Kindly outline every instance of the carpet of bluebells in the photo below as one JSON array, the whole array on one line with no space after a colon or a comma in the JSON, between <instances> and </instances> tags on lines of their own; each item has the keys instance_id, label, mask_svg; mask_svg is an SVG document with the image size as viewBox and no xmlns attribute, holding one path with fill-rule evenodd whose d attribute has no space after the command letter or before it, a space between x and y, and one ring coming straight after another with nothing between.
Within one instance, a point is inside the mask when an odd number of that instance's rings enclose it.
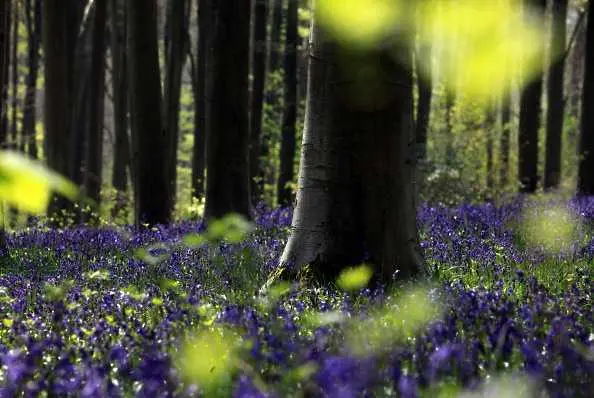
<instances>
[{"instance_id":1,"label":"carpet of bluebells","mask_svg":"<svg viewBox=\"0 0 594 398\"><path fill-rule=\"evenodd\" d=\"M276 265L289 232L291 210L257 208L256 227L241 243L221 242L187 245L188 237L206 230L199 220L139 232L130 227L81 227L59 230L40 227L9 235L9 253L2 257L0 268L0 397L26 396L137 397L203 396L274 397L470 396L474 393L503 395L495 381L507 376L516 392L510 396L522 396L513 381L532 386L528 396L571 397L594 397L594 235L594 200L566 201L560 205L575 217L576 227L570 242L553 250L529 243L518 227L527 208L537 206L519 199L504 205L464 205L454 208L421 206L418 217L422 245L431 281L427 299L442 311L406 337L390 339L379 348L355 352L347 342L348 328L364 320L388 301L386 292L365 289L351 294L332 287L292 286L265 301L259 290ZM180 361L183 343L191 333L221 327L233 330L242 343L231 366L226 354L219 358L225 369L210 369L222 382L210 389L186 374ZM211 355L206 348L189 361Z\"/></svg>"}]
</instances>

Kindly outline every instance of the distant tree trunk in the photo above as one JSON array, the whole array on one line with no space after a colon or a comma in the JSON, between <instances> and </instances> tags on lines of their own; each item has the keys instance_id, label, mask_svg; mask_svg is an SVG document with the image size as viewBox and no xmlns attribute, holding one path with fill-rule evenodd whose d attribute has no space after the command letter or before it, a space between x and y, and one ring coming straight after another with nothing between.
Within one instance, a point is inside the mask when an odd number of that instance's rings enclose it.
<instances>
[{"instance_id":1,"label":"distant tree trunk","mask_svg":"<svg viewBox=\"0 0 594 398\"><path fill-rule=\"evenodd\" d=\"M172 206L171 186L166 168L162 164L166 158L169 139L163 126L161 111L161 95L157 31L157 9L156 0L127 0L128 34L128 76L131 108L132 144L135 205L135 222L138 227L144 224L169 224Z\"/></svg>"},{"instance_id":2,"label":"distant tree trunk","mask_svg":"<svg viewBox=\"0 0 594 398\"><path fill-rule=\"evenodd\" d=\"M568 0L553 0L552 5L552 27L550 47L550 51L551 57L548 77L547 94L547 102L546 147L544 185L545 190L559 187L561 176L561 164L562 142L564 111L564 81L566 34L566 24Z\"/></svg>"},{"instance_id":3,"label":"distant tree trunk","mask_svg":"<svg viewBox=\"0 0 594 398\"><path fill-rule=\"evenodd\" d=\"M430 117L432 94L432 76L429 74L422 74L421 61L430 59L431 49L430 44L420 44L416 58L417 64L417 69L418 104L417 107L415 132L417 152L417 160L420 164L425 161L427 156L427 146L428 132Z\"/></svg>"},{"instance_id":4,"label":"distant tree trunk","mask_svg":"<svg viewBox=\"0 0 594 398\"><path fill-rule=\"evenodd\" d=\"M11 104L12 108L11 113L10 138L8 147L14 150L18 149L19 145L18 138L18 126L17 122L18 114L18 61L19 63L17 50L19 39L18 29L19 27L19 1L13 2L12 19L12 31L11 54L11 88L12 86Z\"/></svg>"},{"instance_id":5,"label":"distant tree trunk","mask_svg":"<svg viewBox=\"0 0 594 398\"><path fill-rule=\"evenodd\" d=\"M280 262L287 276L293 277L303 265L309 264L315 276L331 282L344 267L365 261L368 253L378 281L390 282L396 270L398 279L410 277L419 273L422 268L417 236L415 197L413 185L415 148L413 121L413 99L410 48L370 49L363 53L354 54L332 39L314 20L311 41L306 119L304 128L297 199L292 225L292 231ZM362 68L371 68L375 73L362 74L356 72ZM395 62L393 55L396 50L402 63Z\"/></svg>"},{"instance_id":6,"label":"distant tree trunk","mask_svg":"<svg viewBox=\"0 0 594 398\"><path fill-rule=\"evenodd\" d=\"M41 43L41 0L25 0L25 21L28 37L27 45L28 59L28 73L26 79L26 86L21 135L24 143L26 142L28 155L35 160L38 156L36 136L36 96L40 56L39 52Z\"/></svg>"},{"instance_id":7,"label":"distant tree trunk","mask_svg":"<svg viewBox=\"0 0 594 398\"><path fill-rule=\"evenodd\" d=\"M92 48L90 70L90 82L88 102L88 118L86 135L87 139L86 152L86 160L85 187L87 195L94 201L94 212L98 214L101 198L103 147L104 109L105 85L105 55L106 41L105 34L107 15L107 0L95 0L92 33Z\"/></svg>"},{"instance_id":8,"label":"distant tree trunk","mask_svg":"<svg viewBox=\"0 0 594 398\"><path fill-rule=\"evenodd\" d=\"M511 125L511 97L510 82L506 81L507 89L503 91L503 95L501 99L500 109L501 115L501 127L500 150L500 187L505 188L509 182L510 145Z\"/></svg>"},{"instance_id":9,"label":"distant tree trunk","mask_svg":"<svg viewBox=\"0 0 594 398\"><path fill-rule=\"evenodd\" d=\"M540 126L541 108L541 102L543 79L542 67L540 67L534 78L524 87L521 94L520 107L519 136L519 173L518 175L521 186L520 191L524 193L534 193L538 185L538 131ZM526 5L533 6L543 14L546 7L546 0L526 0Z\"/></svg>"},{"instance_id":10,"label":"distant tree trunk","mask_svg":"<svg viewBox=\"0 0 594 398\"><path fill-rule=\"evenodd\" d=\"M486 177L487 199L490 199L495 187L494 153L494 132L496 128L496 108L494 102L489 102L487 106L486 113L485 124L483 129L486 136Z\"/></svg>"},{"instance_id":11,"label":"distant tree trunk","mask_svg":"<svg viewBox=\"0 0 594 398\"><path fill-rule=\"evenodd\" d=\"M296 143L297 89L297 57L298 35L298 0L288 0L285 49L284 62L284 104L282 122L282 135L280 159L280 171L277 189L277 196L279 205L291 205L293 201L293 189L289 184L293 182L294 174L294 163Z\"/></svg>"},{"instance_id":12,"label":"distant tree trunk","mask_svg":"<svg viewBox=\"0 0 594 398\"><path fill-rule=\"evenodd\" d=\"M11 0L0 0L0 86L0 100L2 103L2 108L0 114L0 147L6 147L8 136L8 101L10 54L11 13Z\"/></svg>"},{"instance_id":13,"label":"distant tree trunk","mask_svg":"<svg viewBox=\"0 0 594 398\"><path fill-rule=\"evenodd\" d=\"M113 161L112 184L116 191L116 202L113 209L114 216L126 207L128 181L127 168L130 164L130 146L128 132L127 70L126 37L126 6L123 0L111 0L111 35L112 79L114 119L114 129L115 137L113 153Z\"/></svg>"},{"instance_id":14,"label":"distant tree trunk","mask_svg":"<svg viewBox=\"0 0 594 398\"><path fill-rule=\"evenodd\" d=\"M188 51L187 47L188 43L186 35L189 15L187 12L186 0L170 0L168 4L167 13L167 25L166 65L164 96L164 112L165 124L168 139L167 154L165 161L167 172L167 178L171 186L172 206L174 205L177 188L177 157L179 137L179 121L180 101L182 73Z\"/></svg>"},{"instance_id":15,"label":"distant tree trunk","mask_svg":"<svg viewBox=\"0 0 594 398\"><path fill-rule=\"evenodd\" d=\"M281 37L283 21L283 0L270 0L272 4L271 10L270 23L271 26L270 31L270 39L268 63L268 69L271 73L277 70L281 67L282 41Z\"/></svg>"},{"instance_id":16,"label":"distant tree trunk","mask_svg":"<svg viewBox=\"0 0 594 398\"><path fill-rule=\"evenodd\" d=\"M212 102L209 107L207 141L207 182L205 216L209 218L218 218L232 211L250 217L249 172L248 158L249 148L248 90L250 14L251 6L249 1L231 2L224 0L213 0L211 4L213 14L211 30L214 42L212 57L207 58L209 65L207 78L213 83L209 86L207 98Z\"/></svg>"},{"instance_id":17,"label":"distant tree trunk","mask_svg":"<svg viewBox=\"0 0 594 398\"><path fill-rule=\"evenodd\" d=\"M252 67L253 80L252 87L250 122L250 184L252 200L255 203L260 200L262 191L261 184L258 179L263 174L260 165L260 159L262 119L264 92L266 77L267 47L267 34L268 0L255 0L253 30L252 55L253 62Z\"/></svg>"},{"instance_id":18,"label":"distant tree trunk","mask_svg":"<svg viewBox=\"0 0 594 398\"><path fill-rule=\"evenodd\" d=\"M577 188L580 195L594 195L594 112L591 111L594 109L594 7L592 3L588 3L588 19L586 35L585 61L582 100L581 120L580 143L580 159Z\"/></svg>"},{"instance_id":19,"label":"distant tree trunk","mask_svg":"<svg viewBox=\"0 0 594 398\"><path fill-rule=\"evenodd\" d=\"M453 124L454 108L456 97L454 90L454 88L448 88L445 97L445 124L447 139L446 137L445 160L446 165L452 165L455 157L454 144L454 126Z\"/></svg>"},{"instance_id":20,"label":"distant tree trunk","mask_svg":"<svg viewBox=\"0 0 594 398\"><path fill-rule=\"evenodd\" d=\"M198 35L197 54L196 71L194 95L195 99L195 110L194 143L192 157L192 197L200 199L204 197L205 187L204 175L206 160L206 145L207 117L208 113L206 95L206 75L208 58L211 48L211 29L210 24L212 16L211 4L211 0L198 0Z\"/></svg>"}]
</instances>

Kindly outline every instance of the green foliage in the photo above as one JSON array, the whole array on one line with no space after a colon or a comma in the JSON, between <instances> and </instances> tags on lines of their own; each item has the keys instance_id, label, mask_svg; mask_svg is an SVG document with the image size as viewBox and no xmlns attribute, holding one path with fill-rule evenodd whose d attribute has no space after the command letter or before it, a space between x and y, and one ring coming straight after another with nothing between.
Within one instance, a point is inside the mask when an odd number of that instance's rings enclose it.
<instances>
[{"instance_id":1,"label":"green foliage","mask_svg":"<svg viewBox=\"0 0 594 398\"><path fill-rule=\"evenodd\" d=\"M336 282L338 286L342 289L346 291L354 291L359 290L367 286L373 274L373 269L369 266L364 264L356 267L351 267L346 269L341 272Z\"/></svg>"}]
</instances>

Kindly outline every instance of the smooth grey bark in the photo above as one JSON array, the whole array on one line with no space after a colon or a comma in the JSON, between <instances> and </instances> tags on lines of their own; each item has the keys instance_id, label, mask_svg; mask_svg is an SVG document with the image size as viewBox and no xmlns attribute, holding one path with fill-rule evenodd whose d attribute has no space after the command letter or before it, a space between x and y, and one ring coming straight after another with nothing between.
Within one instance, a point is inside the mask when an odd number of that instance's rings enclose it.
<instances>
[{"instance_id":1,"label":"smooth grey bark","mask_svg":"<svg viewBox=\"0 0 594 398\"><path fill-rule=\"evenodd\" d=\"M112 184L116 191L116 202L113 209L114 216L126 207L126 203L128 183L128 175L127 170L130 164L130 145L128 129L127 73L126 34L126 6L123 0L110 0L110 7L111 27L110 46L112 65L112 82L114 118L113 128L115 136L113 154Z\"/></svg>"},{"instance_id":2,"label":"smooth grey bark","mask_svg":"<svg viewBox=\"0 0 594 398\"><path fill-rule=\"evenodd\" d=\"M525 193L534 193L537 189L539 180L538 169L538 132L540 125L541 111L541 103L543 80L543 66L540 66L533 79L525 85L522 90L520 104L520 114L518 139L519 155L519 160L518 179L520 183L520 192ZM525 4L531 7L538 12L544 14L546 7L546 0L525 0Z\"/></svg>"},{"instance_id":3,"label":"smooth grey bark","mask_svg":"<svg viewBox=\"0 0 594 398\"><path fill-rule=\"evenodd\" d=\"M429 74L421 74L422 69L420 61L430 59L431 49L431 45L426 44L419 44L418 55L415 59L417 63L417 74L418 102L415 123L415 132L417 152L417 162L425 162L427 155L427 145L431 106L432 94L432 76Z\"/></svg>"},{"instance_id":4,"label":"smooth grey bark","mask_svg":"<svg viewBox=\"0 0 594 398\"><path fill-rule=\"evenodd\" d=\"M29 156L34 159L38 158L38 153L35 128L36 120L36 94L40 60L41 32L41 0L25 0L25 23L28 37L27 44L27 58L28 70L26 78L25 98L23 111L22 130L21 134L24 143L26 143L26 149Z\"/></svg>"},{"instance_id":5,"label":"smooth grey bark","mask_svg":"<svg viewBox=\"0 0 594 398\"><path fill-rule=\"evenodd\" d=\"M105 61L107 6L107 0L95 0L92 27L92 47L90 60L89 81L89 95L86 106L88 107L87 129L85 133L87 142L85 159L86 169L84 177L84 183L87 196L93 200L93 211L97 216L101 199L102 173L103 147L104 109L105 87Z\"/></svg>"},{"instance_id":6,"label":"smooth grey bark","mask_svg":"<svg viewBox=\"0 0 594 398\"><path fill-rule=\"evenodd\" d=\"M591 111L594 107L594 6L591 1L588 6L585 53L585 58L582 99L581 106L580 153L580 160L578 172L578 178L577 189L579 195L594 195L594 112Z\"/></svg>"},{"instance_id":7,"label":"smooth grey bark","mask_svg":"<svg viewBox=\"0 0 594 398\"><path fill-rule=\"evenodd\" d=\"M205 194L206 141L208 108L207 107L206 90L207 82L206 78L207 62L212 46L210 25L211 19L211 0L198 0L198 35L196 69L196 75L194 85L195 110L194 119L195 123L194 130L194 143L192 155L192 197L202 199Z\"/></svg>"},{"instance_id":8,"label":"smooth grey bark","mask_svg":"<svg viewBox=\"0 0 594 398\"><path fill-rule=\"evenodd\" d=\"M211 30L213 37L213 52L207 58L208 68L207 79L211 80L206 97L210 100L207 127L207 180L205 214L206 218L219 218L232 211L250 218L249 170L248 158L249 152L248 87L250 15L251 6L249 1L231 2L224 0L212 0L212 9Z\"/></svg>"},{"instance_id":9,"label":"smooth grey bark","mask_svg":"<svg viewBox=\"0 0 594 398\"><path fill-rule=\"evenodd\" d=\"M166 159L169 140L163 127L160 77L158 53L157 22L157 7L156 0L128 0L127 4L128 32L128 74L132 138L132 161L134 172L135 224L139 226L145 225L168 224L171 219L172 199L167 170L158 159Z\"/></svg>"},{"instance_id":10,"label":"smooth grey bark","mask_svg":"<svg viewBox=\"0 0 594 398\"><path fill-rule=\"evenodd\" d=\"M297 93L297 57L298 35L298 0L288 0L286 31L285 49L284 58L284 104L282 116L282 126L280 164L279 177L277 187L277 200L279 205L287 206L292 204L293 200L293 190L290 184L293 180L294 176L294 162L296 146Z\"/></svg>"},{"instance_id":11,"label":"smooth grey bark","mask_svg":"<svg viewBox=\"0 0 594 398\"><path fill-rule=\"evenodd\" d=\"M187 0L170 0L168 4L167 19L166 64L164 91L164 117L168 140L166 164L168 181L171 185L171 195L175 199L177 188L177 157L179 137L179 120L181 85L182 72L188 51L187 28L189 21L189 14L187 10ZM170 203L174 205L174 199Z\"/></svg>"},{"instance_id":12,"label":"smooth grey bark","mask_svg":"<svg viewBox=\"0 0 594 398\"><path fill-rule=\"evenodd\" d=\"M575 33L574 44L570 49L571 52L569 60L570 68L570 74L568 91L569 97L569 111L571 115L577 119L580 117L580 104L583 84L584 70L584 64L586 41L586 23L581 22L576 28ZM579 19L578 23L582 21Z\"/></svg>"},{"instance_id":13,"label":"smooth grey bark","mask_svg":"<svg viewBox=\"0 0 594 398\"><path fill-rule=\"evenodd\" d=\"M552 0L552 27L550 47L551 58L548 76L547 95L546 153L545 158L544 189L553 189L559 186L561 179L561 170L562 140L565 103L564 98L564 82L566 35L566 20L567 16L568 0Z\"/></svg>"},{"instance_id":14,"label":"smooth grey bark","mask_svg":"<svg viewBox=\"0 0 594 398\"><path fill-rule=\"evenodd\" d=\"M282 57L282 37L281 37L283 21L283 0L271 0L270 31L270 38L268 62L268 69L271 73L277 70L281 67Z\"/></svg>"},{"instance_id":15,"label":"smooth grey bark","mask_svg":"<svg viewBox=\"0 0 594 398\"><path fill-rule=\"evenodd\" d=\"M394 46L390 48L378 48L359 53L352 53L330 37L314 19L310 41L308 95L300 165L296 207L294 211L291 234L281 259L280 277L294 278L306 264L315 276L331 282L344 267L368 260L375 265L376 281L391 282L396 271L398 280L415 276L423 269L423 260L419 252L414 187L415 143L413 123L413 97L411 63L411 49ZM395 62L392 52L397 52L400 63Z\"/></svg>"},{"instance_id":16,"label":"smooth grey bark","mask_svg":"<svg viewBox=\"0 0 594 398\"><path fill-rule=\"evenodd\" d=\"M253 77L250 106L250 185L252 200L255 203L261 199L262 185L258 178L263 174L260 163L262 120L264 97L264 91L266 80L267 44L267 32L268 0L254 0L254 12L252 50L252 73Z\"/></svg>"}]
</instances>

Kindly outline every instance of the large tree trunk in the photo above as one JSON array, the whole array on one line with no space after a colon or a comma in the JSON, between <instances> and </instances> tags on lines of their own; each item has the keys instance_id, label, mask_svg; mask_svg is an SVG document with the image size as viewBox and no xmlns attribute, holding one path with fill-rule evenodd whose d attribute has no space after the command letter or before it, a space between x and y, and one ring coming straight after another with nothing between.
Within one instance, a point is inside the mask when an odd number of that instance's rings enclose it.
<instances>
[{"instance_id":1,"label":"large tree trunk","mask_svg":"<svg viewBox=\"0 0 594 398\"><path fill-rule=\"evenodd\" d=\"M264 91L266 79L267 45L267 34L268 0L255 0L253 30L252 55L252 68L253 80L251 93L250 132L250 184L252 200L255 203L261 199L261 184L258 180L262 173L260 165L260 161L262 118L264 95Z\"/></svg>"},{"instance_id":2,"label":"large tree trunk","mask_svg":"<svg viewBox=\"0 0 594 398\"><path fill-rule=\"evenodd\" d=\"M107 0L95 0L92 33L92 47L90 61L89 86L89 94L86 105L87 109L86 137L87 141L86 150L86 162L85 185L86 193L94 202L94 212L98 213L99 209L102 180L104 109L105 85L105 51L106 41L105 34L107 14Z\"/></svg>"},{"instance_id":3,"label":"large tree trunk","mask_svg":"<svg viewBox=\"0 0 594 398\"><path fill-rule=\"evenodd\" d=\"M39 69L41 37L41 0L25 0L25 21L28 37L27 47L28 57L28 71L26 79L26 84L22 126L22 140L26 142L28 155L35 160L38 156L35 126L36 124L36 94Z\"/></svg>"},{"instance_id":4,"label":"large tree trunk","mask_svg":"<svg viewBox=\"0 0 594 398\"><path fill-rule=\"evenodd\" d=\"M415 155L412 88L411 51L407 48L371 49L364 53L353 54L334 40L314 21L312 28L306 119L303 138L296 207L293 215L292 232L282 257L281 264L288 276L293 276L304 264L310 264L312 272L325 280L333 280L342 268L369 259L375 266L377 281L390 282L396 270L398 279L414 276L422 269L422 259L419 251L416 221L415 195L413 186ZM401 62L396 64L392 51L397 51Z\"/></svg>"},{"instance_id":5,"label":"large tree trunk","mask_svg":"<svg viewBox=\"0 0 594 398\"><path fill-rule=\"evenodd\" d=\"M594 107L594 7L592 3L589 3L588 8L586 38L585 61L582 99L580 149L580 159L577 188L580 195L594 195L594 112L591 111Z\"/></svg>"},{"instance_id":6,"label":"large tree trunk","mask_svg":"<svg viewBox=\"0 0 594 398\"><path fill-rule=\"evenodd\" d=\"M561 177L561 164L562 142L564 111L564 81L566 34L566 24L568 0L553 0L552 7L552 27L550 47L551 63L548 76L547 97L546 151L545 162L544 189L558 188Z\"/></svg>"},{"instance_id":7,"label":"large tree trunk","mask_svg":"<svg viewBox=\"0 0 594 398\"><path fill-rule=\"evenodd\" d=\"M2 104L2 108L0 110L0 148L5 147L7 142L8 134L8 83L10 59L10 43L11 21L11 0L0 0L0 100Z\"/></svg>"},{"instance_id":8,"label":"large tree trunk","mask_svg":"<svg viewBox=\"0 0 594 398\"><path fill-rule=\"evenodd\" d=\"M128 71L131 111L133 167L134 171L135 221L136 225L169 224L172 206L171 186L166 169L162 164L166 158L169 140L163 127L161 109L161 94L157 34L157 9L156 0L128 0L128 53L129 67Z\"/></svg>"},{"instance_id":9,"label":"large tree trunk","mask_svg":"<svg viewBox=\"0 0 594 398\"><path fill-rule=\"evenodd\" d=\"M251 7L249 1L231 2L224 0L212 0L213 16L211 30L214 42L212 57L208 58L208 78L213 82L208 89L208 97L211 101L209 108L207 138L207 182L205 216L209 218L219 218L232 211L249 217L250 204L248 155L249 147L248 90L250 15Z\"/></svg>"},{"instance_id":10,"label":"large tree trunk","mask_svg":"<svg viewBox=\"0 0 594 398\"><path fill-rule=\"evenodd\" d=\"M72 97L74 77L74 56L80 22L80 4L73 0L47 0L42 3L42 38L44 58L44 76L45 80L44 105L45 153L49 167L63 175L72 178L71 170L72 148L70 144L72 139L72 120L74 101ZM68 201L61 197L54 197L50 205L49 212L51 216L60 216L61 211L68 209Z\"/></svg>"},{"instance_id":11,"label":"large tree trunk","mask_svg":"<svg viewBox=\"0 0 594 398\"><path fill-rule=\"evenodd\" d=\"M540 67L535 76L522 90L520 104L519 139L519 165L518 176L520 184L520 191L524 193L534 193L538 185L538 131L540 126L541 108L541 102L543 79L542 67ZM542 14L546 8L546 0L525 0L527 6L532 6Z\"/></svg>"},{"instance_id":12,"label":"large tree trunk","mask_svg":"<svg viewBox=\"0 0 594 398\"><path fill-rule=\"evenodd\" d=\"M571 49L569 62L570 66L570 75L568 91L569 99L569 112L574 118L578 119L580 115L580 102L582 90L584 73L584 68L586 29L586 24L582 20L575 33L575 42Z\"/></svg>"},{"instance_id":13,"label":"large tree trunk","mask_svg":"<svg viewBox=\"0 0 594 398\"><path fill-rule=\"evenodd\" d=\"M427 146L428 132L430 117L432 94L432 77L430 73L424 74L422 72L421 61L430 59L431 49L430 45L426 44L419 44L418 55L416 58L417 64L417 77L418 99L416 118L415 132L417 152L417 161L421 163L425 161L427 156Z\"/></svg>"},{"instance_id":14,"label":"large tree trunk","mask_svg":"<svg viewBox=\"0 0 594 398\"><path fill-rule=\"evenodd\" d=\"M204 186L205 182L204 178L206 159L206 145L207 117L208 113L206 95L206 88L207 82L206 77L207 65L207 61L211 48L211 31L210 24L212 16L211 13L211 0L198 0L198 39L197 50L196 73L194 88L195 106L195 113L194 142L192 158L192 196L199 199L203 198L205 190Z\"/></svg>"},{"instance_id":15,"label":"large tree trunk","mask_svg":"<svg viewBox=\"0 0 594 398\"><path fill-rule=\"evenodd\" d=\"M126 37L126 6L123 0L111 0L111 37L112 75L114 122L113 128L115 136L113 152L113 161L112 184L116 191L116 202L112 213L116 215L126 207L128 180L127 169L130 163L130 148L128 130L127 72Z\"/></svg>"},{"instance_id":16,"label":"large tree trunk","mask_svg":"<svg viewBox=\"0 0 594 398\"><path fill-rule=\"evenodd\" d=\"M168 180L171 186L171 191L172 199L176 197L177 185L177 157L179 137L179 119L181 84L182 71L188 51L187 46L189 44L186 36L189 14L187 10L186 0L170 0L168 5L167 14L167 25L166 64L164 95L164 115L166 126L168 140L166 164ZM172 200L172 206L175 200Z\"/></svg>"},{"instance_id":17,"label":"large tree trunk","mask_svg":"<svg viewBox=\"0 0 594 398\"><path fill-rule=\"evenodd\" d=\"M298 0L288 0L285 49L284 64L284 104L282 122L282 129L280 161L280 170L277 191L277 199L279 205L291 205L293 201L293 188L289 185L293 182L294 172L294 167L296 131L297 101L297 57L298 35Z\"/></svg>"}]
</instances>

